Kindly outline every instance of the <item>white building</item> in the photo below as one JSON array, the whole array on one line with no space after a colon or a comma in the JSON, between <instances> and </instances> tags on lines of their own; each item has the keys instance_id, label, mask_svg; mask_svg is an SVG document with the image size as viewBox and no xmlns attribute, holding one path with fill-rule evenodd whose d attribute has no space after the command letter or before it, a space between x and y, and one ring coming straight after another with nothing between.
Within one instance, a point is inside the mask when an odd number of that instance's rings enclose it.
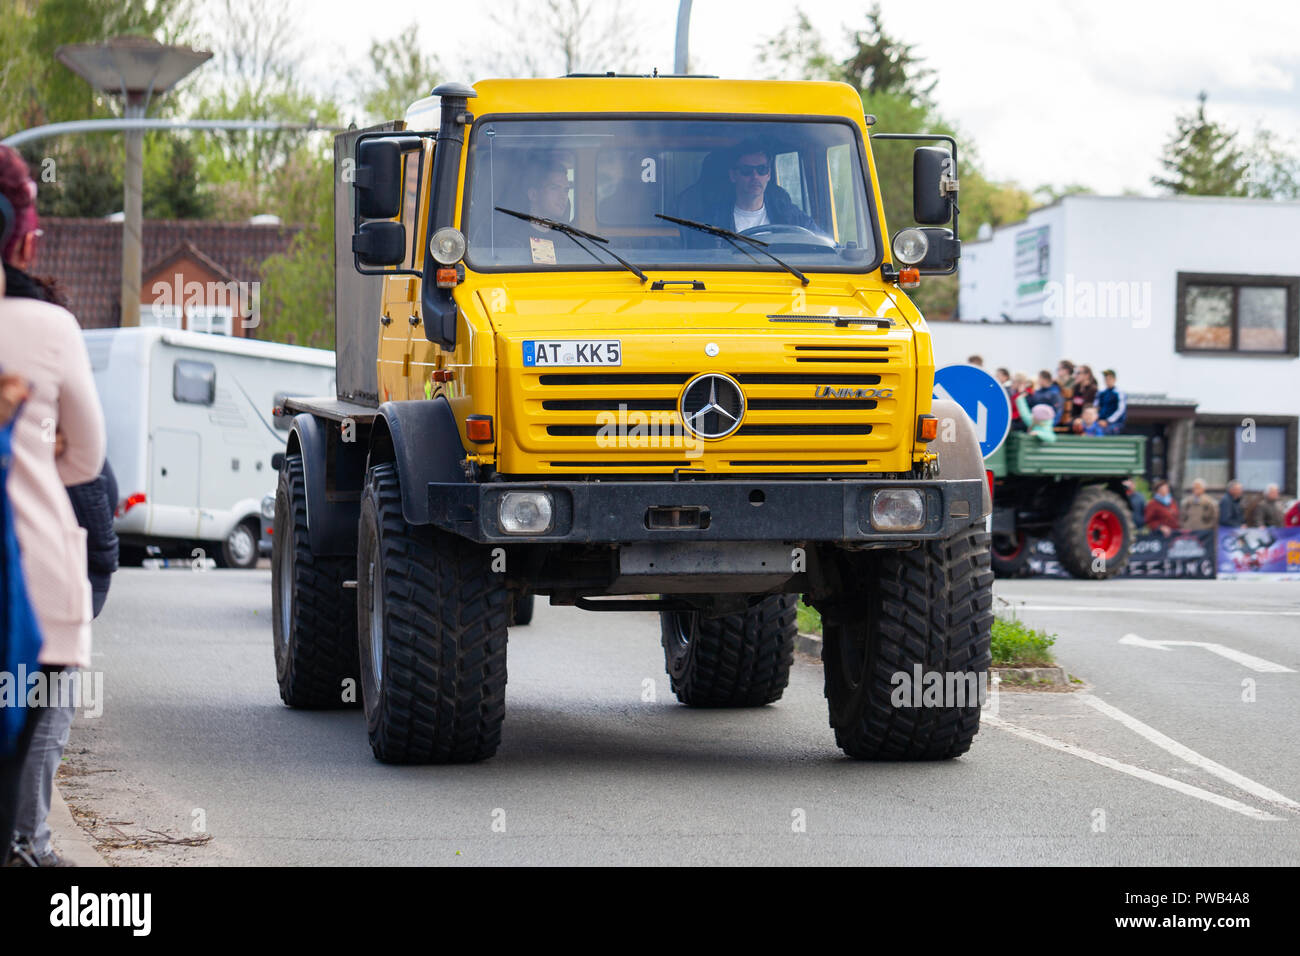
<instances>
[{"instance_id":1,"label":"white building","mask_svg":"<svg viewBox=\"0 0 1300 956\"><path fill-rule=\"evenodd\" d=\"M1168 474L1178 491L1199 475L1215 490L1237 475L1254 492L1275 481L1289 497L1297 495L1297 418L1300 414L1300 203L1204 197L1172 198L1072 196L1034 212L1023 222L999 228L986 240L962 244L958 322L932 322L937 363L964 363L972 353L983 357L985 369L1054 370L1059 359L1090 365L1100 381L1102 369L1113 368L1131 401L1130 430L1151 435L1152 475Z\"/></svg>"}]
</instances>

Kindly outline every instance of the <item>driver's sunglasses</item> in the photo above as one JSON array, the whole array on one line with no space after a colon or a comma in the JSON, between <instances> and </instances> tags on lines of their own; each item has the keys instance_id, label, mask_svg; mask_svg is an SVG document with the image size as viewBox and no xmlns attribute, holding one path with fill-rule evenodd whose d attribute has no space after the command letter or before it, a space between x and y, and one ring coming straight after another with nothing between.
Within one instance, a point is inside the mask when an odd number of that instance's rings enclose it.
<instances>
[{"instance_id":1,"label":"driver's sunglasses","mask_svg":"<svg viewBox=\"0 0 1300 956\"><path fill-rule=\"evenodd\" d=\"M769 175L770 171L770 165L766 163L762 164L737 164L734 168L741 176L756 176L761 177Z\"/></svg>"}]
</instances>

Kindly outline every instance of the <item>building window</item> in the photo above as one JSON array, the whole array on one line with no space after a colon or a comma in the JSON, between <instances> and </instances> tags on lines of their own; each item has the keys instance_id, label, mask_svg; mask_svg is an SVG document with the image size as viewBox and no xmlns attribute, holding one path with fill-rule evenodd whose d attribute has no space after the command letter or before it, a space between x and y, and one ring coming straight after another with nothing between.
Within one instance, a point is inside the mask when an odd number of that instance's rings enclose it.
<instances>
[{"instance_id":1,"label":"building window","mask_svg":"<svg viewBox=\"0 0 1300 956\"><path fill-rule=\"evenodd\" d=\"M191 306L188 310L188 328L192 331L230 336L232 327L232 308L228 306Z\"/></svg>"},{"instance_id":2,"label":"building window","mask_svg":"<svg viewBox=\"0 0 1300 956\"><path fill-rule=\"evenodd\" d=\"M1269 484L1276 484L1288 494L1295 495L1297 455L1297 418L1273 416L1197 416L1188 453L1186 481L1188 485L1196 478L1203 479L1210 490L1223 490L1232 478L1241 480L1246 491L1264 491Z\"/></svg>"},{"instance_id":3,"label":"building window","mask_svg":"<svg viewBox=\"0 0 1300 956\"><path fill-rule=\"evenodd\" d=\"M180 306L172 305L147 304L141 306L140 325L146 327L160 327L170 329L181 329L181 322L182 310Z\"/></svg>"},{"instance_id":4,"label":"building window","mask_svg":"<svg viewBox=\"0 0 1300 956\"><path fill-rule=\"evenodd\" d=\"M1300 277L1263 276L1179 273L1177 283L1176 350L1185 353L1251 355L1300 355Z\"/></svg>"},{"instance_id":5,"label":"building window","mask_svg":"<svg viewBox=\"0 0 1300 956\"><path fill-rule=\"evenodd\" d=\"M212 406L215 398L215 368L211 363L189 360L179 359L174 363L173 395L175 402Z\"/></svg>"}]
</instances>

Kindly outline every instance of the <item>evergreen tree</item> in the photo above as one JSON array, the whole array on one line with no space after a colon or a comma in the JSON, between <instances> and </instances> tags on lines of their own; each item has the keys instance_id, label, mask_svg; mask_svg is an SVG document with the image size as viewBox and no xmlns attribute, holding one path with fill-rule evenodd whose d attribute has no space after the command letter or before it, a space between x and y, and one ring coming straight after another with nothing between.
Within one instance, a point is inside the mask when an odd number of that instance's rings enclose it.
<instances>
[{"instance_id":1,"label":"evergreen tree","mask_svg":"<svg viewBox=\"0 0 1300 956\"><path fill-rule=\"evenodd\" d=\"M1206 114L1207 95L1203 90L1198 97L1198 106L1194 113L1180 115L1176 118L1175 131L1167 143L1161 161L1164 171L1163 175L1152 177L1153 185L1163 188L1175 195L1246 196L1249 190L1244 173L1248 165L1245 151L1238 145L1235 131L1209 119Z\"/></svg>"}]
</instances>

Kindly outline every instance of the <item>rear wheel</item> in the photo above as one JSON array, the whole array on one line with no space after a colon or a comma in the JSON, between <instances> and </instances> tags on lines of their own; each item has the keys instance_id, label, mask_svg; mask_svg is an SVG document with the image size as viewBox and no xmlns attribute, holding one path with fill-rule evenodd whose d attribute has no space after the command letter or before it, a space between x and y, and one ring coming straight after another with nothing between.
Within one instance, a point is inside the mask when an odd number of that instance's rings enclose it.
<instances>
[{"instance_id":1,"label":"rear wheel","mask_svg":"<svg viewBox=\"0 0 1300 956\"><path fill-rule=\"evenodd\" d=\"M259 556L258 551L259 530L256 519L248 518L236 525L222 543L220 554L222 567L237 569L250 569L256 567Z\"/></svg>"},{"instance_id":2,"label":"rear wheel","mask_svg":"<svg viewBox=\"0 0 1300 956\"><path fill-rule=\"evenodd\" d=\"M931 760L955 757L967 751L979 727L981 694L990 664L993 577L989 565L989 534L973 527L946 540L929 541L914 549L853 555L840 602L823 615L823 661L830 722L838 744L849 757L876 760ZM938 680L938 695L925 693Z\"/></svg>"},{"instance_id":3,"label":"rear wheel","mask_svg":"<svg viewBox=\"0 0 1300 956\"><path fill-rule=\"evenodd\" d=\"M1053 540L1058 560L1073 577L1087 579L1109 579L1121 573L1127 565L1134 537L1134 531L1131 513L1125 503L1118 495L1103 488L1094 486L1079 490L1064 513L1059 516L1053 527Z\"/></svg>"},{"instance_id":4,"label":"rear wheel","mask_svg":"<svg viewBox=\"0 0 1300 956\"><path fill-rule=\"evenodd\" d=\"M797 630L796 618L797 594L767 596L743 613L707 619L698 612L661 612L661 638L672 689L681 703L699 707L757 707L780 699L787 685Z\"/></svg>"},{"instance_id":5,"label":"rear wheel","mask_svg":"<svg viewBox=\"0 0 1300 956\"><path fill-rule=\"evenodd\" d=\"M476 761L492 756L498 748L505 711L507 625L511 607L502 575L491 571L491 549L431 527L407 525L402 513L400 488L394 464L384 463L369 469L361 503L356 571L358 586L357 622L362 692L371 747L377 759L392 763L452 763Z\"/></svg>"},{"instance_id":6,"label":"rear wheel","mask_svg":"<svg viewBox=\"0 0 1300 956\"><path fill-rule=\"evenodd\" d=\"M358 669L355 627L355 591L343 587L356 569L351 557L313 556L308 533L304 473L301 455L287 457L278 480L272 552L272 621L277 680L283 702L298 708L333 708L356 705Z\"/></svg>"},{"instance_id":7,"label":"rear wheel","mask_svg":"<svg viewBox=\"0 0 1300 956\"><path fill-rule=\"evenodd\" d=\"M511 622L511 626L522 626L530 624L533 617L535 602L535 594L528 592L523 594L517 593L513 596L513 606Z\"/></svg>"}]
</instances>

